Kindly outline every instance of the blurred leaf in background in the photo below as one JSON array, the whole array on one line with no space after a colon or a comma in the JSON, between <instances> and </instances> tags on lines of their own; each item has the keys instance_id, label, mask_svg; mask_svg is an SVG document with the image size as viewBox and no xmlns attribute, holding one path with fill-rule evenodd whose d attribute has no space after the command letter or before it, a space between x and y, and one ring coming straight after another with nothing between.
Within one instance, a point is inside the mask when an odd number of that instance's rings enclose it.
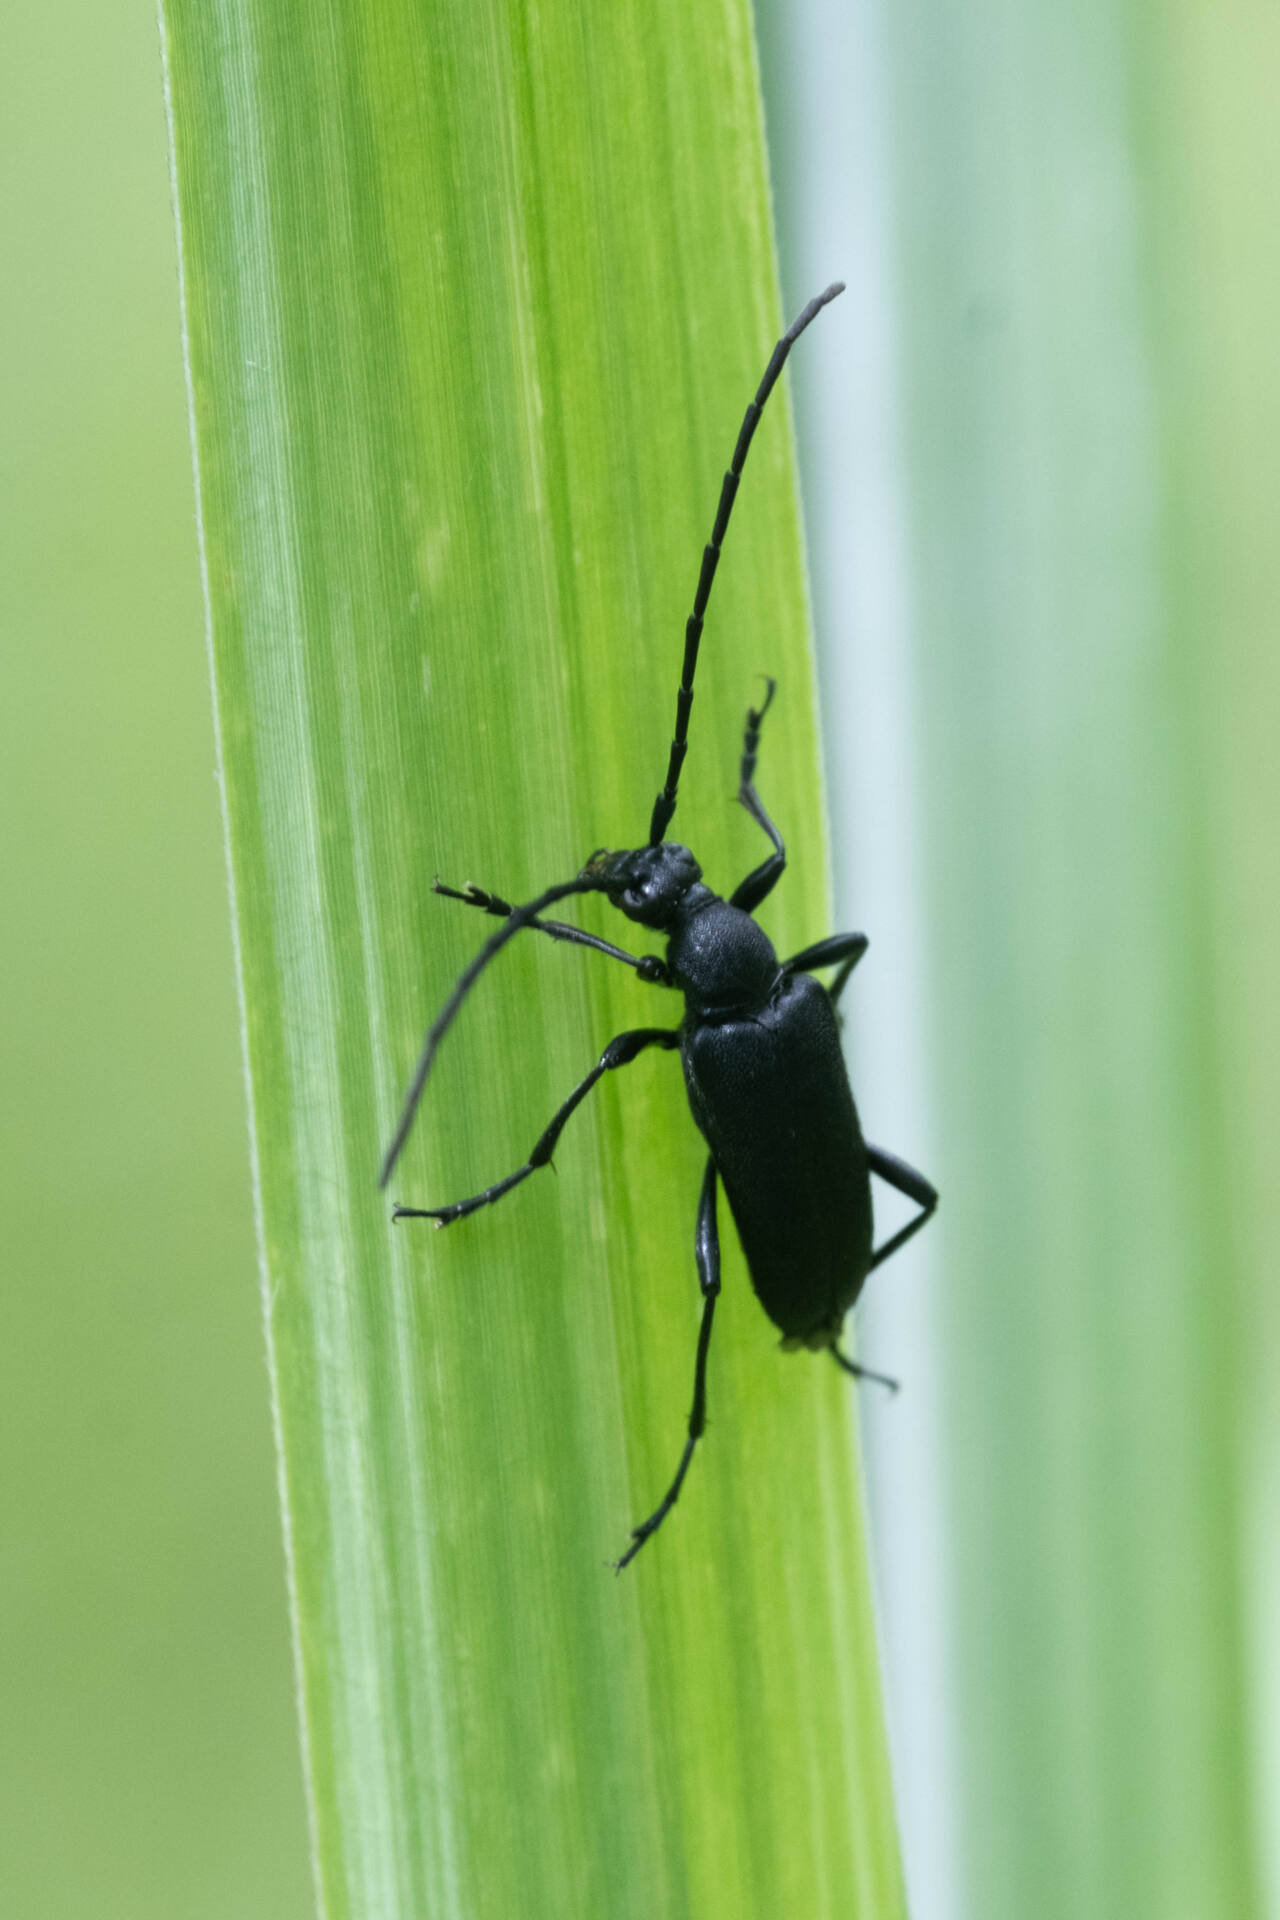
<instances>
[{"instance_id":1,"label":"blurred leaf in background","mask_svg":"<svg viewBox=\"0 0 1280 1920\"><path fill-rule=\"evenodd\" d=\"M847 508L815 560L834 792L844 797L841 918L865 922L873 944L854 999L854 1045L869 1054L864 1110L926 1134L944 1202L938 1233L888 1297L869 1303L875 1357L908 1371L895 1341L917 1331L938 1414L913 1457L884 1429L871 1450L895 1744L917 1918L1112 1915L1250 1920L1277 1896L1277 1288L1280 882L1280 583L1273 524L1280 456L1280 250L1269 191L1280 170L1280 32L1273 9L1194 0L1159 11L1105 0L1074 8L867 2L775 16L766 61L792 286L843 245L860 308L853 362L835 371L824 341L799 379L822 402L803 438ZM896 872L881 856L904 814L913 819ZM908 966L885 987L875 968L886 946ZM854 418L853 448L827 423ZM906 1049L892 1061L889 1013Z\"/></svg>"},{"instance_id":2,"label":"blurred leaf in background","mask_svg":"<svg viewBox=\"0 0 1280 1920\"><path fill-rule=\"evenodd\" d=\"M154 8L147 5L15 11L6 22L0 120L5 189L0 217L0 807L2 842L0 1229L5 1331L0 1348L0 1699L0 1912L33 1920L224 1920L231 1914L285 1920L311 1911L258 1303L195 540Z\"/></svg>"}]
</instances>

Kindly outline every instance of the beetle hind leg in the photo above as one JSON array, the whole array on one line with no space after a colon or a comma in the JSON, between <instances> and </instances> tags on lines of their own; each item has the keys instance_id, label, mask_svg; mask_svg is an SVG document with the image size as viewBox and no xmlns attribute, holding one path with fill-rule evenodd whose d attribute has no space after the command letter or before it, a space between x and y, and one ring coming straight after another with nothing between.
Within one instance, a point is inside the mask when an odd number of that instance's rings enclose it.
<instances>
[{"instance_id":1,"label":"beetle hind leg","mask_svg":"<svg viewBox=\"0 0 1280 1920\"><path fill-rule=\"evenodd\" d=\"M708 1159L699 1203L695 1236L695 1252L700 1286L704 1301L696 1354L694 1394L688 1427L688 1434L676 1474L663 1500L648 1518L632 1529L631 1543L613 1567L619 1574L634 1558L675 1506L698 1443L706 1426L706 1372L714 1311L720 1288L720 1255L716 1210L717 1175L714 1160Z\"/></svg>"},{"instance_id":2,"label":"beetle hind leg","mask_svg":"<svg viewBox=\"0 0 1280 1920\"><path fill-rule=\"evenodd\" d=\"M839 1368L847 1374L859 1380L866 1380L885 1387L889 1392L896 1394L900 1389L900 1382L896 1379L851 1360L833 1343L828 1350Z\"/></svg>"},{"instance_id":3,"label":"beetle hind leg","mask_svg":"<svg viewBox=\"0 0 1280 1920\"><path fill-rule=\"evenodd\" d=\"M921 1211L873 1254L868 1271L873 1270L898 1250L926 1224L938 1206L939 1194L928 1179L896 1156L868 1144L867 1157L869 1169L919 1207Z\"/></svg>"}]
</instances>

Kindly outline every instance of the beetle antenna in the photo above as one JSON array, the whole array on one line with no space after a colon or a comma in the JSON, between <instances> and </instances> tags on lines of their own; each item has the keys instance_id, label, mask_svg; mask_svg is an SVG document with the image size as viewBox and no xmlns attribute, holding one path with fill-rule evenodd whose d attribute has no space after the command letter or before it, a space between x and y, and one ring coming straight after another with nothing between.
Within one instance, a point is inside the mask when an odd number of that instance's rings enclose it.
<instances>
[{"instance_id":1,"label":"beetle antenna","mask_svg":"<svg viewBox=\"0 0 1280 1920\"><path fill-rule=\"evenodd\" d=\"M392 1141L382 1163L379 1180L380 1189L386 1186L410 1131L439 1045L477 979L503 946L547 907L571 895L604 890L605 880L600 875L582 876L550 888L526 904L515 907L460 976L446 1004L428 1032Z\"/></svg>"},{"instance_id":2,"label":"beetle antenna","mask_svg":"<svg viewBox=\"0 0 1280 1920\"><path fill-rule=\"evenodd\" d=\"M649 833L650 846L662 843L675 810L678 784L687 749L687 737L699 647L707 605L745 461L763 409L783 369L791 347L822 309L844 291L844 282L834 282L811 300L777 342L753 401L747 407L729 468L725 473L710 541L704 550L692 613L687 620L681 682L678 691L675 727L664 788L655 801Z\"/></svg>"}]
</instances>

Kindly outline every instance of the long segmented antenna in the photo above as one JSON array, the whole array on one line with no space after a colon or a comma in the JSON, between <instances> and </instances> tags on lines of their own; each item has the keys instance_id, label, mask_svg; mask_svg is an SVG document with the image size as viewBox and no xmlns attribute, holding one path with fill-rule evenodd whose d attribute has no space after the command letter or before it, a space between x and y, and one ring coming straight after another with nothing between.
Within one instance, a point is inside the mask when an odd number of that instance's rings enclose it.
<instances>
[{"instance_id":1,"label":"long segmented antenna","mask_svg":"<svg viewBox=\"0 0 1280 1920\"><path fill-rule=\"evenodd\" d=\"M408 1136L439 1045L479 975L500 950L516 933L532 923L545 908L571 895L603 890L605 883L600 876L580 877L550 888L528 903L515 907L460 976L442 1011L430 1028L392 1140L382 1163L379 1181L380 1188L385 1188Z\"/></svg>"},{"instance_id":2,"label":"long segmented antenna","mask_svg":"<svg viewBox=\"0 0 1280 1920\"><path fill-rule=\"evenodd\" d=\"M675 810L679 778L687 750L687 735L693 696L693 684L707 604L746 457L761 413L786 361L791 347L822 309L844 291L844 282L834 282L809 302L777 343L753 401L748 405L722 489L709 544L705 548L692 612L687 622L681 681L677 698L676 721L664 788L655 801L648 842L653 847L662 842Z\"/></svg>"}]
</instances>

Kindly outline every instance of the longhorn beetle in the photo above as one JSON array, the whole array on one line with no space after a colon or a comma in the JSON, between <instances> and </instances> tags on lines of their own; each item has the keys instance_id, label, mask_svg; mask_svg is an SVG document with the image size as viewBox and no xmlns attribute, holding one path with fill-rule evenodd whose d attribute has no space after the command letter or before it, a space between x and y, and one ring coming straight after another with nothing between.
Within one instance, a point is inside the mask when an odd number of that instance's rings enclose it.
<instances>
[{"instance_id":1,"label":"longhorn beetle","mask_svg":"<svg viewBox=\"0 0 1280 1920\"><path fill-rule=\"evenodd\" d=\"M481 972L516 933L528 927L622 961L644 982L683 993L684 1013L679 1028L639 1028L617 1035L551 1120L523 1167L470 1198L433 1210L395 1206L392 1219L429 1218L442 1228L498 1200L549 1161L567 1120L605 1073L628 1064L649 1047L680 1051L691 1111L709 1149L696 1217L695 1256L703 1303L687 1437L674 1478L659 1506L634 1529L616 1570L628 1565L675 1505L705 1423L707 1361L721 1272L715 1196L722 1181L758 1299L783 1336L782 1348L826 1350L846 1373L896 1385L847 1358L838 1345L842 1324L869 1274L914 1235L935 1210L938 1196L930 1182L898 1158L864 1142L841 1049L835 1004L869 942L862 933L835 934L782 961L752 916L785 870L785 846L754 785L761 725L776 690L771 679L761 706L747 713L738 799L771 843L772 851L724 900L703 883L701 868L688 848L665 838L676 807L705 613L744 465L761 413L795 342L821 310L845 289L838 281L810 301L777 343L753 401L748 405L722 489L686 630L683 666L665 783L653 807L647 846L628 851L594 853L579 874L518 907L471 884L459 891L435 881L435 891L503 920L461 976L429 1032L380 1176L384 1189L405 1143L439 1045ZM666 957L635 956L570 924L541 917L545 909L568 896L600 891L631 920L666 936ZM870 1177L874 1173L918 1205L915 1216L874 1251ZM829 991L812 976L828 964L840 968Z\"/></svg>"}]
</instances>

